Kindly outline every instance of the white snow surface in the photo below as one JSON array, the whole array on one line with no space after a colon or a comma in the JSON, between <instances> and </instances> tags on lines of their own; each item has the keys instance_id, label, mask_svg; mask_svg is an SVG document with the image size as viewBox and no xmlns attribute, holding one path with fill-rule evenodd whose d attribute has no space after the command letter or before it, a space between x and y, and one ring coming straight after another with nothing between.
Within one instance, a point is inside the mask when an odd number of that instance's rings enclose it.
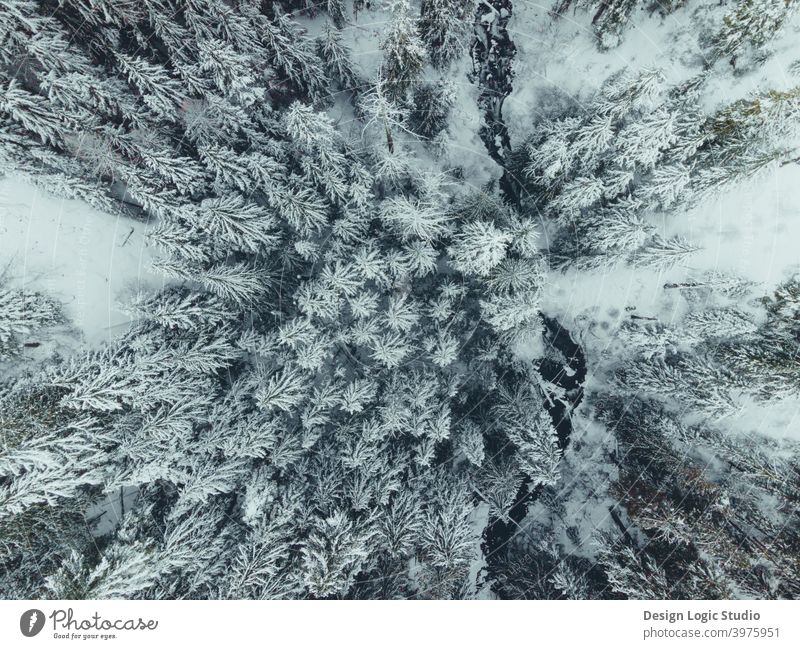
<instances>
[{"instance_id":1,"label":"white snow surface","mask_svg":"<svg viewBox=\"0 0 800 649\"><path fill-rule=\"evenodd\" d=\"M80 201L61 199L22 181L11 177L0 179L0 271L4 271L2 282L10 287L41 292L61 302L67 317L84 343L96 347L125 331L130 319L118 310L119 301L147 285L158 285L162 281L149 273L151 251L144 244L145 225L126 216L103 213Z\"/></svg>"},{"instance_id":2,"label":"white snow surface","mask_svg":"<svg viewBox=\"0 0 800 649\"><path fill-rule=\"evenodd\" d=\"M671 210L652 222L663 236L681 235L702 248L686 264L663 272L623 266L585 271L550 272L541 308L569 330L586 352L588 374L585 385L587 394L605 387L604 367L626 353L615 333L631 314L656 319L666 324L678 323L690 309L703 309L705 304L689 305L679 291L663 289L666 282L678 282L707 270L725 271L757 283L737 307L756 313L751 301L768 293L791 274L800 271L800 259L795 242L800 241L800 164L782 166L689 208ZM693 2L665 18L642 11L624 33L620 47L601 52L591 28L591 14L578 10L553 21L548 14L552 4L517 0L508 29L517 47L514 88L503 107L513 146L519 146L540 119L561 105L585 102L611 74L624 69L660 68L672 85L706 73L703 101L709 111L759 91L794 87L800 81L789 73L789 66L800 58L800 41L797 18L771 46L773 56L752 71L734 75L726 60L706 71L698 38L719 23L729 7L714 2ZM557 521L543 503L534 504L522 525L528 538L535 539L540 528L550 528L566 552L591 559L595 551L591 539L598 530L614 526L608 511L613 502L606 489L617 473L610 456L614 446L613 433L591 420L584 404L573 416L573 437L562 461L562 476L554 497L565 508ZM760 434L800 440L800 398L766 404L744 398L742 414L718 423L719 428L738 435Z\"/></svg>"},{"instance_id":3,"label":"white snow surface","mask_svg":"<svg viewBox=\"0 0 800 649\"><path fill-rule=\"evenodd\" d=\"M679 323L688 310L708 305L689 305L678 291L664 290L664 283L684 281L688 275L710 270L724 271L755 282L752 292L736 306L752 311L752 300L767 294L793 273L800 272L800 257L793 242L800 241L800 164L789 164L732 187L693 207L672 209L651 221L663 236L681 235L700 248L687 265L660 271L624 266L586 271L551 272L542 303L544 312L554 316L578 338L586 350L590 374L619 352L615 331L634 314L669 324ZM585 11L571 11L557 20L550 19L548 3L515 2L509 29L517 47L514 88L503 108L515 147L534 129L536 120L564 102L584 103L611 74L623 69L661 68L670 84L677 84L706 73L703 100L708 111L760 91L789 89L799 82L788 70L800 57L800 28L797 17L770 46L773 56L752 70L734 72L726 60L705 71L701 37L719 25L728 6L720 7L717 2L692 2L666 17L640 10L623 35L622 45L607 51L600 50L591 27L591 15ZM724 423L730 430L746 434L754 432L800 439L800 399L765 405L748 399L740 416Z\"/></svg>"},{"instance_id":4,"label":"white snow surface","mask_svg":"<svg viewBox=\"0 0 800 649\"><path fill-rule=\"evenodd\" d=\"M633 314L677 323L691 307L678 291L663 290L664 282L680 282L690 274L712 269L726 270L758 283L742 305L768 292L800 267L796 242L800 241L800 165L789 164L689 209L675 209L656 222L661 235L682 235L701 248L688 265L663 272L621 266L591 271L551 272L543 299L542 310L558 319L585 348L588 364L587 390L602 385L601 367L618 351L617 328ZM121 215L103 213L79 201L59 199L14 178L0 179L0 272L2 281L14 287L41 291L61 301L81 340L95 347L123 332L130 319L118 310L118 301L140 288L157 286L163 281L149 272L152 251L145 246L146 225ZM587 99L609 75L623 68L661 67L672 84L703 74L704 59L698 39L718 22L726 7L717 7L717 1L693 2L665 18L641 11L617 48L601 52L591 28L591 16L584 11L571 12L555 21L548 15L553 3L515 0L509 29L517 48L514 90L505 102L504 113L515 147L535 126L535 122L554 105ZM573 439L562 464L563 478L556 491L565 507L559 518L570 523L575 544L565 526L549 520L566 551L591 557L591 534L609 524L607 487L616 470L608 460L614 436L579 413L575 416ZM468 81L469 56L466 52L446 77L456 84L458 100L451 120L447 148L438 158L412 143L421 165L444 169L461 166L468 181L480 185L503 172L489 157L477 134L480 122L475 86ZM800 58L800 43L796 20L771 47L775 55L754 71L734 75L724 61L708 71L704 101L710 110L760 89L785 89L799 82L788 73L790 64ZM747 401L742 415L723 424L737 434L759 433L800 439L800 400L765 405ZM353 52L356 66L367 80L374 79L381 61L380 42L389 14L381 10L363 12L342 31ZM346 99L341 96L329 112L341 129L358 128ZM534 534L550 515L542 503L535 504L523 526ZM115 503L112 498L94 508L102 530L115 523ZM522 355L529 361L542 354L541 341L533 341ZM324 21L300 19L312 35L317 33ZM474 518L477 526L485 524L483 510ZM482 564L475 562L470 575L476 578ZM428 67L425 78L435 80L438 74ZM485 588L477 597L491 596Z\"/></svg>"}]
</instances>

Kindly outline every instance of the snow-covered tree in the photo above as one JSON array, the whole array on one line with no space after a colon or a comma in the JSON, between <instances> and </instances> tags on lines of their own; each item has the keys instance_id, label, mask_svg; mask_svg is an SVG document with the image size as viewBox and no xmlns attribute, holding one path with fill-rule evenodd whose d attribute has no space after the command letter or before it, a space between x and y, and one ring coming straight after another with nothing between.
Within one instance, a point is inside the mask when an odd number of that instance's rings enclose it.
<instances>
[{"instance_id":1,"label":"snow-covered tree","mask_svg":"<svg viewBox=\"0 0 800 649\"><path fill-rule=\"evenodd\" d=\"M800 5L794 0L781 0L774 2L767 0L738 0L735 7L723 18L723 25L714 38L714 53L718 56L734 56L746 45L760 47L766 44L784 24L791 15Z\"/></svg>"},{"instance_id":2,"label":"snow-covered tree","mask_svg":"<svg viewBox=\"0 0 800 649\"><path fill-rule=\"evenodd\" d=\"M623 33L630 23L634 23L633 18L636 10L647 10L665 15L669 14L684 5L687 0L660 0L654 3L646 2L642 0L579 0L573 4L588 9L592 18L591 22L598 39L598 45L603 49L609 49L618 46L622 40ZM558 17L563 16L572 5L575 0L557 0L551 12Z\"/></svg>"},{"instance_id":3,"label":"snow-covered tree","mask_svg":"<svg viewBox=\"0 0 800 649\"><path fill-rule=\"evenodd\" d=\"M791 531L780 528L785 524L794 529L796 523L786 516L793 506L783 499L783 487L763 487L770 467L775 467L781 454L796 458L796 450L785 448L780 452L764 439L737 439L735 435L702 425L686 427L657 405L643 400L602 395L595 403L598 417L616 430L623 457L619 480L612 490L627 515L624 520L616 511L617 529L598 535L601 561L613 588L629 597L645 598L682 597L733 597L738 590L754 597L786 596L795 591L796 562L786 560L784 553L792 551ZM764 498L777 498L782 502L771 521L763 515ZM725 463L736 475L722 477L710 468L715 461ZM749 447L752 461L734 458ZM768 547L763 540L775 538L775 543Z\"/></svg>"},{"instance_id":4,"label":"snow-covered tree","mask_svg":"<svg viewBox=\"0 0 800 649\"><path fill-rule=\"evenodd\" d=\"M392 0L391 9L393 16L388 30L381 44L381 48L384 53L384 63L382 67L382 73L386 78L389 91L396 97L402 97L419 76L425 61L425 50L416 26L411 16L408 0Z\"/></svg>"},{"instance_id":5,"label":"snow-covered tree","mask_svg":"<svg viewBox=\"0 0 800 649\"><path fill-rule=\"evenodd\" d=\"M374 81L361 80L359 43L343 32L345 2L176 0L35 2L10 0L0 12L0 171L146 225L160 289L142 282L122 306L130 327L99 348L42 356L0 376L0 590L14 597L179 598L451 598L477 595L476 573L501 596L797 597L797 448L789 442L739 438L729 425L745 398L768 400L797 393L798 282L788 282L760 306L744 301L754 285L721 273L696 271L666 285L677 315L669 324L639 317L604 333L576 313L572 335L543 311L572 296L547 288L547 270L569 265L580 283L582 270L623 263L663 270L694 262L694 249L671 224L672 239L653 234L670 213L790 159L800 111L797 88L761 92L712 111L702 92L708 73L673 88L658 69L621 71L579 101L537 111L530 137L513 144L501 112L516 69L509 0L424 0L417 18L405 0L393 2ZM504 178L473 166L448 144L451 114L468 115L447 75L468 45L488 157L504 164ZM0 357L17 353L62 319L57 303L35 292L0 289ZM607 46L643 4L589 1ZM585 544L596 503L613 504L597 550ZM594 333L618 356L596 363ZM592 507L572 506L591 491ZM586 480L576 467L599 468Z\"/></svg>"},{"instance_id":6,"label":"snow-covered tree","mask_svg":"<svg viewBox=\"0 0 800 649\"><path fill-rule=\"evenodd\" d=\"M717 349L717 354L725 365L741 376L748 390L765 399L779 399L794 394L797 387L797 343L800 333L797 324L797 316L800 311L800 282L794 277L779 286L772 296L763 299L767 318L756 330L748 320L740 324L746 329L741 336L734 337Z\"/></svg>"},{"instance_id":7,"label":"snow-covered tree","mask_svg":"<svg viewBox=\"0 0 800 649\"><path fill-rule=\"evenodd\" d=\"M390 88L390 83L380 75L373 86L359 100L359 107L364 115L364 125L365 135L368 130L377 130L385 140L389 153L395 153L395 135L404 132L411 133L408 126L409 112L405 107L394 100Z\"/></svg>"},{"instance_id":8,"label":"snow-covered tree","mask_svg":"<svg viewBox=\"0 0 800 649\"><path fill-rule=\"evenodd\" d=\"M60 304L40 293L33 293L0 287L0 360L4 360L19 353L29 335L39 330L62 322L63 318Z\"/></svg>"},{"instance_id":9,"label":"snow-covered tree","mask_svg":"<svg viewBox=\"0 0 800 649\"><path fill-rule=\"evenodd\" d=\"M464 51L468 44L468 35L471 31L475 18L476 4L475 0L423 0L420 7L419 31L421 39L427 46L431 62L438 68L444 68Z\"/></svg>"},{"instance_id":10,"label":"snow-covered tree","mask_svg":"<svg viewBox=\"0 0 800 649\"><path fill-rule=\"evenodd\" d=\"M511 240L511 234L498 229L490 223L477 221L468 224L453 237L453 245L448 249L452 259L451 263L458 270L465 273L472 273L485 276L505 258L507 246Z\"/></svg>"},{"instance_id":11,"label":"snow-covered tree","mask_svg":"<svg viewBox=\"0 0 800 649\"><path fill-rule=\"evenodd\" d=\"M327 74L343 90L349 91L357 95L361 92L364 82L355 71L349 49L342 39L341 32L327 25L324 33L318 40L318 52L324 63Z\"/></svg>"},{"instance_id":12,"label":"snow-covered tree","mask_svg":"<svg viewBox=\"0 0 800 649\"><path fill-rule=\"evenodd\" d=\"M450 84L442 81L436 83L419 84L414 88L412 99L413 107L409 116L409 124L411 129L420 136L429 140L436 138L447 126L451 110L455 101L454 90Z\"/></svg>"},{"instance_id":13,"label":"snow-covered tree","mask_svg":"<svg viewBox=\"0 0 800 649\"><path fill-rule=\"evenodd\" d=\"M682 263L700 249L679 236L667 239L655 234L652 239L639 249L632 253L632 262L637 265L653 267L663 269Z\"/></svg>"}]
</instances>

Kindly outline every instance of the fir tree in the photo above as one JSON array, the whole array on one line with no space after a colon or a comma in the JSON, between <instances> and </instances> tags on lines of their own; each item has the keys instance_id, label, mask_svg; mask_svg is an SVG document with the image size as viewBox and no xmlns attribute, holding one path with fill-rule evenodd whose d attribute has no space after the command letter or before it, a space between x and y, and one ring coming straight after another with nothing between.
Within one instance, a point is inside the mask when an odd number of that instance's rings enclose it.
<instances>
[{"instance_id":1,"label":"fir tree","mask_svg":"<svg viewBox=\"0 0 800 649\"><path fill-rule=\"evenodd\" d=\"M793 12L797 9L798 5L794 0L781 0L777 2L772 2L760 0L739 0L734 9L724 17L722 27L714 39L714 53L718 56L734 56L746 45L761 47L766 44L783 25Z\"/></svg>"},{"instance_id":2,"label":"fir tree","mask_svg":"<svg viewBox=\"0 0 800 649\"><path fill-rule=\"evenodd\" d=\"M419 30L421 39L428 48L430 59L434 66L441 69L446 68L448 64L459 56L467 46L467 36L472 26L475 17L476 5L475 0L423 0L420 9Z\"/></svg>"},{"instance_id":3,"label":"fir tree","mask_svg":"<svg viewBox=\"0 0 800 649\"><path fill-rule=\"evenodd\" d=\"M425 51L416 27L410 15L410 9L407 0L394 0L391 6L393 17L388 31L380 45L384 53L384 63L382 72L386 79L390 92L396 97L402 97L419 76L425 61Z\"/></svg>"},{"instance_id":4,"label":"fir tree","mask_svg":"<svg viewBox=\"0 0 800 649\"><path fill-rule=\"evenodd\" d=\"M39 293L26 293L22 291L0 288L0 360L5 360L20 353L27 336L40 329L58 324L64 321L60 305L56 302Z\"/></svg>"}]
</instances>

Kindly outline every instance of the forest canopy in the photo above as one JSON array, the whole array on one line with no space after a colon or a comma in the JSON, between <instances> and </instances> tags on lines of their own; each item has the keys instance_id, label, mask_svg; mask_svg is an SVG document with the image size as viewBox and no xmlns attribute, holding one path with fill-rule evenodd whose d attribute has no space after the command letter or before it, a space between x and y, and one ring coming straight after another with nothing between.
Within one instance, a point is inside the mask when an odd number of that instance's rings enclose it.
<instances>
[{"instance_id":1,"label":"forest canopy","mask_svg":"<svg viewBox=\"0 0 800 649\"><path fill-rule=\"evenodd\" d=\"M776 407L800 397L800 279L794 274L767 288L727 270L692 266L703 247L690 232L658 224L797 164L800 87L764 87L711 104L707 93L720 80L751 73L772 56L765 46L791 27L797 2L705 4L702 59L683 80L659 66L625 65L570 101L550 100L522 126L510 126L507 97L527 86L512 26L517 9L510 0L394 0L388 3L233 0L7 0L0 10L0 175L143 227L159 281L120 296L126 327L102 346L61 347L61 338L80 336L59 297L0 275L0 595L10 599L588 598L679 599L800 597L800 473L797 437L735 426L748 408ZM659 279L658 293L675 308L652 316L628 307L611 328L583 322L564 288L619 269ZM698 3L565 0L537 19L558 25L567 11L579 13L597 53L624 46L637 15L656 22ZM360 40L359 29L371 14L378 30ZM661 277L677 268L689 270L673 282Z\"/></svg>"}]
</instances>

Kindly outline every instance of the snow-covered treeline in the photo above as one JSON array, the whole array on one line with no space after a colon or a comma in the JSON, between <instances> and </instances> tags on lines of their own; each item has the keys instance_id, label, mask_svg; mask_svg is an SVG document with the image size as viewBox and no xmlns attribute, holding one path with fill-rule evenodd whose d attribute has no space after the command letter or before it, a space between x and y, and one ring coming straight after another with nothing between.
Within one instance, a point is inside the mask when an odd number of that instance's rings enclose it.
<instances>
[{"instance_id":1,"label":"snow-covered treeline","mask_svg":"<svg viewBox=\"0 0 800 649\"><path fill-rule=\"evenodd\" d=\"M0 594L9 598L676 598L797 597L800 584L797 439L753 426L744 413L791 407L800 401L800 280L788 274L768 286L712 263L692 266L709 242L683 226L682 216L797 166L800 86L762 87L719 102L708 99L713 84L758 73L772 58L765 45L793 28L795 1L663 2L563 0L533 20L510 1L439 0L372 2L283 0L8 0L0 5L0 171L8 179L134 224L128 237L142 233L154 260L115 296L128 322L104 344L84 343L59 295L21 275L19 255L0 264ZM536 65L522 36L581 24L599 58L616 56L641 14L669 34L670 20L698 11L697 57L680 75L649 63L616 66L569 101L539 96L525 72ZM625 275L654 279L663 308L645 315L632 304L610 324L588 309L591 299L611 309L619 293L565 296L569 286ZM26 252L29 233L0 249ZM519 104L540 106L521 124Z\"/></svg>"}]
</instances>

